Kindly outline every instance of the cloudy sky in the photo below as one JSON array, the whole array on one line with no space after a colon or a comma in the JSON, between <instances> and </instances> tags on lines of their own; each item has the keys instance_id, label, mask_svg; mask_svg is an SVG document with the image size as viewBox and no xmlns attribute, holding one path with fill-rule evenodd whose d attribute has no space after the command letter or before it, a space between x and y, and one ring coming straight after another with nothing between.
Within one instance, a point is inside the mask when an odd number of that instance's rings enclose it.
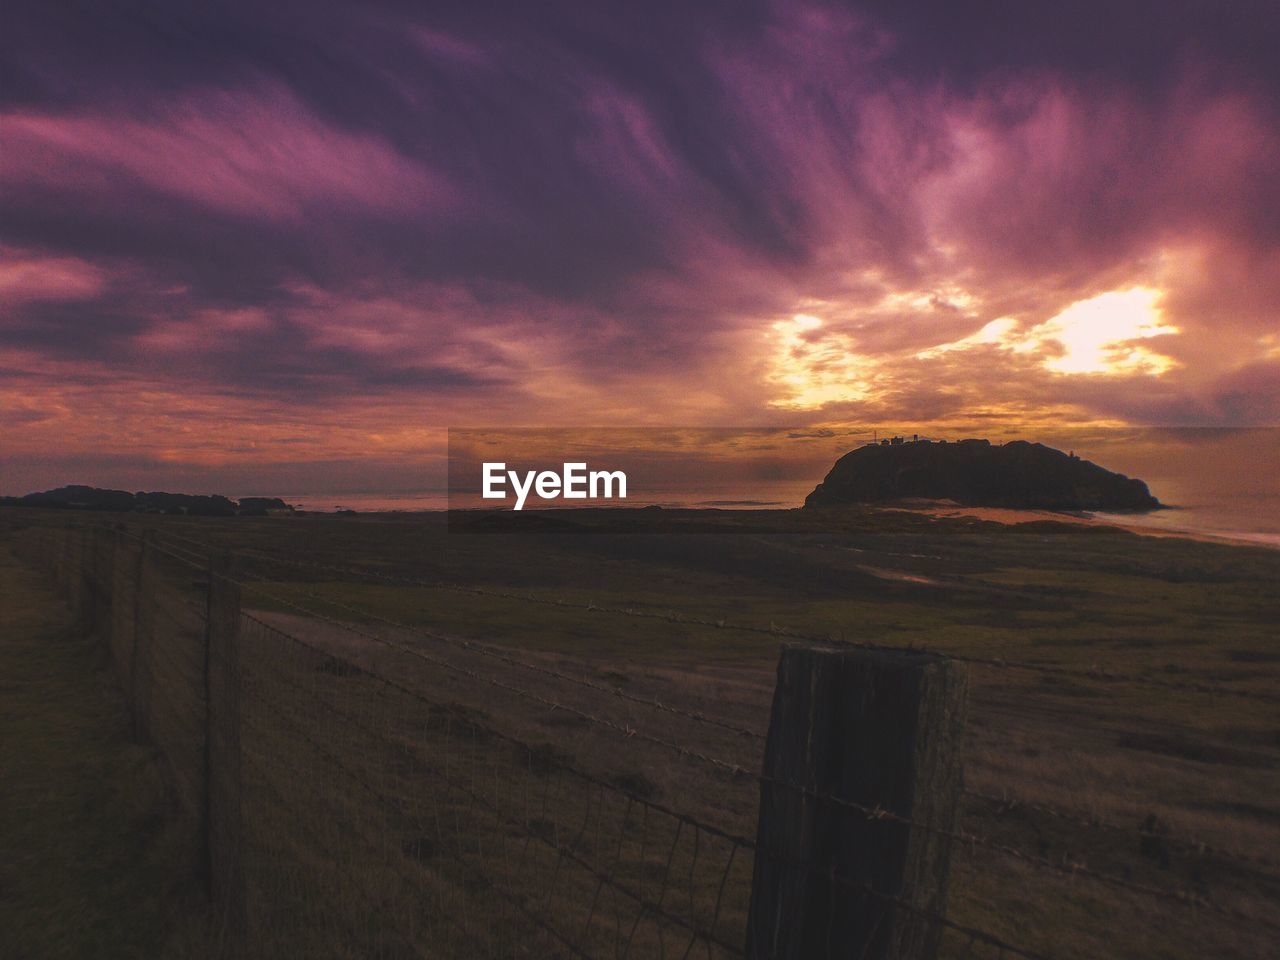
<instances>
[{"instance_id":1,"label":"cloudy sky","mask_svg":"<svg viewBox=\"0 0 1280 960\"><path fill-rule=\"evenodd\" d=\"M1280 424L1280 58L1280 7L1268 1L1137 0L823 3L757 2L178 3L8 1L0 31L0 493L77 481L137 488L404 488L442 451L445 427L523 424L866 424L911 431L1003 429L1030 435L1063 423L1203 426Z\"/></svg>"}]
</instances>

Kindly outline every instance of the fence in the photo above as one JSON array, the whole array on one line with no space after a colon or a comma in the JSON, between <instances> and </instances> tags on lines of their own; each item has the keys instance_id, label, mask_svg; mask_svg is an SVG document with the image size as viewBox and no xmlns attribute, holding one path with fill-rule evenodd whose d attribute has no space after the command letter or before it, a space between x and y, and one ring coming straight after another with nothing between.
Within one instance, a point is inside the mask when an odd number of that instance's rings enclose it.
<instances>
[{"instance_id":1,"label":"fence","mask_svg":"<svg viewBox=\"0 0 1280 960\"><path fill-rule=\"evenodd\" d=\"M280 574L297 558L222 554L172 531L67 523L32 526L23 540L28 555L48 569L84 624L107 643L139 737L155 742L192 824L193 855L201 856L231 956L813 957L1047 956L947 912L952 852L983 852L1058 884L1103 889L1121 913L1145 902L1245 928L1245 944L1267 942L1278 926L1265 916L1182 886L1154 883L1148 864L1111 870L964 828L957 818L966 666L1010 670L1056 669L977 658L966 664L919 653L860 648L769 629L794 643L783 650L768 731L744 718L711 713L715 698L649 693L553 658L416 628ZM1170 836L1156 824L1129 826L971 789L962 806L985 805L991 823L1014 811L1193 857L1230 862L1250 891L1276 892L1275 864L1262 853L1249 858ZM410 584L544 603L541 598L410 580ZM386 579L377 569L343 568L343 578ZM644 616L587 606L593 615Z\"/></svg>"}]
</instances>

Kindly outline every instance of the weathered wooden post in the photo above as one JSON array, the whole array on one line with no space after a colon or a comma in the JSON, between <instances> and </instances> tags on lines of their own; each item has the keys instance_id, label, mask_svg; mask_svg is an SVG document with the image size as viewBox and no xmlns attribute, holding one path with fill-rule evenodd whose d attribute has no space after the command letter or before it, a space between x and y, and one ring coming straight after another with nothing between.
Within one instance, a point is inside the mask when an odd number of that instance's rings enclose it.
<instances>
[{"instance_id":1,"label":"weathered wooden post","mask_svg":"<svg viewBox=\"0 0 1280 960\"><path fill-rule=\"evenodd\" d=\"M92 528L81 525L77 531L75 542L75 568L77 579L77 618L85 635L92 633L95 628L93 572L94 557L93 536Z\"/></svg>"},{"instance_id":2,"label":"weathered wooden post","mask_svg":"<svg viewBox=\"0 0 1280 960\"><path fill-rule=\"evenodd\" d=\"M133 703L133 631L125 629L124 616L132 607L132 596L126 596L121 582L133 568L126 561L127 544L123 523L114 523L102 530L104 564L103 575L103 591L109 600L105 613L105 625L106 637L119 684L128 702Z\"/></svg>"},{"instance_id":3,"label":"weathered wooden post","mask_svg":"<svg viewBox=\"0 0 1280 960\"><path fill-rule=\"evenodd\" d=\"M205 655L206 697L206 728L204 829L208 885L211 898L223 915L230 956L244 955L247 923L242 853L240 721L240 665L239 648L240 588L231 578L232 560L225 554L211 556L207 600L208 606Z\"/></svg>"},{"instance_id":4,"label":"weathered wooden post","mask_svg":"<svg viewBox=\"0 0 1280 960\"><path fill-rule=\"evenodd\" d=\"M945 914L950 845L962 783L961 745L968 677L963 665L926 652L786 646L781 653L765 756L746 954L752 960L854 960L924 960L935 957L943 929L933 918Z\"/></svg>"},{"instance_id":5,"label":"weathered wooden post","mask_svg":"<svg viewBox=\"0 0 1280 960\"><path fill-rule=\"evenodd\" d=\"M84 527L73 530L69 528L66 541L66 570L67 582L66 587L70 596L70 604L76 620L77 630L87 635L89 631L87 606L88 598L86 589L88 574L86 568L84 545Z\"/></svg>"},{"instance_id":6,"label":"weathered wooden post","mask_svg":"<svg viewBox=\"0 0 1280 960\"><path fill-rule=\"evenodd\" d=\"M97 541L97 563L98 595L101 602L98 608L98 632L112 654L112 661L115 665L122 689L127 681L127 675L122 676L120 672L123 661L117 643L117 633L115 629L115 530L101 526L96 529Z\"/></svg>"},{"instance_id":7,"label":"weathered wooden post","mask_svg":"<svg viewBox=\"0 0 1280 960\"><path fill-rule=\"evenodd\" d=\"M86 578L88 605L89 631L109 645L109 637L106 631L107 618L106 611L110 596L105 589L105 538L102 529L95 526L87 529L86 558Z\"/></svg>"},{"instance_id":8,"label":"weathered wooden post","mask_svg":"<svg viewBox=\"0 0 1280 960\"><path fill-rule=\"evenodd\" d=\"M149 739L150 733L153 674L152 647L155 629L155 612L157 584L153 569L154 561L151 531L143 531L138 542L133 579L133 646L131 660L132 675L131 680L134 735L140 742Z\"/></svg>"}]
</instances>

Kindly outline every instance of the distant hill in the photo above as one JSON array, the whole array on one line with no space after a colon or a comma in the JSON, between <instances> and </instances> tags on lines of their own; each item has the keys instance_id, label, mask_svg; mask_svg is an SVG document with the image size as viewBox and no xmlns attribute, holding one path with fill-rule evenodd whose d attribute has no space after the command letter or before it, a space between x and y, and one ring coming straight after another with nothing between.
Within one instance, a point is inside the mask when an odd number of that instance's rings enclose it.
<instances>
[{"instance_id":1,"label":"distant hill","mask_svg":"<svg viewBox=\"0 0 1280 960\"><path fill-rule=\"evenodd\" d=\"M805 507L889 501L911 498L951 500L964 505L1030 509L1146 511L1162 507L1143 481L1115 473L1062 451L1037 443L1015 441L995 446L983 438L953 442L912 441L866 445L842 456L805 501Z\"/></svg>"},{"instance_id":2,"label":"distant hill","mask_svg":"<svg viewBox=\"0 0 1280 960\"><path fill-rule=\"evenodd\" d=\"M70 485L52 490L15 497L0 498L2 505L117 512L136 512L201 516L264 516L275 510L290 511L292 507L278 498L247 497L238 502L220 495L195 495L158 492L131 492L78 485Z\"/></svg>"}]
</instances>

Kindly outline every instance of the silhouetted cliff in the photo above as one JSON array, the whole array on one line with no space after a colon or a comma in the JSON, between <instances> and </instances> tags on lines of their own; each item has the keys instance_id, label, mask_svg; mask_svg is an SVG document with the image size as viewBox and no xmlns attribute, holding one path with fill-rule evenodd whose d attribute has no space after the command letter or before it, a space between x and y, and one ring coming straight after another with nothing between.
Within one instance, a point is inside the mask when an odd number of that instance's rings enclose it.
<instances>
[{"instance_id":1,"label":"silhouetted cliff","mask_svg":"<svg viewBox=\"0 0 1280 960\"><path fill-rule=\"evenodd\" d=\"M8 497L0 499L5 505L118 512L138 512L201 516L265 515L270 510L290 510L289 505L276 498L244 498L239 503L221 495L197 495L150 492L131 493L126 491L103 489L80 485L71 485L20 497Z\"/></svg>"},{"instance_id":2,"label":"silhouetted cliff","mask_svg":"<svg viewBox=\"0 0 1280 960\"><path fill-rule=\"evenodd\" d=\"M1045 445L1020 441L994 446L987 440L963 440L955 443L922 441L864 446L841 457L821 484L806 498L805 507L861 502L881 502L909 498L945 499L967 505L1032 509L1144 511L1162 507L1142 480L1132 479Z\"/></svg>"}]
</instances>

